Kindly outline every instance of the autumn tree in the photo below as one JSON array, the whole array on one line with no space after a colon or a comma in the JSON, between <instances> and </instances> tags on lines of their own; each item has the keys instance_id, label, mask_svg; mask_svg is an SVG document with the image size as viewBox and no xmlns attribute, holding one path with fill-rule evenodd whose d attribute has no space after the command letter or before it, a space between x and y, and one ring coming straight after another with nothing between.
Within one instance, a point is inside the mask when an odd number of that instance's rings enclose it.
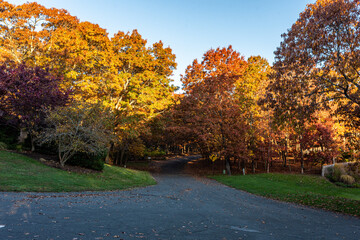
<instances>
[{"instance_id":1,"label":"autumn tree","mask_svg":"<svg viewBox=\"0 0 360 240\"><path fill-rule=\"evenodd\" d=\"M0 65L0 94L0 110L19 122L19 127L25 129L30 134L32 146L32 152L34 149L34 136L44 122L46 111L55 107L65 105L68 100L70 92L62 89L59 86L61 79L53 77L48 70L45 70L38 67L32 68L22 64L14 68L10 68L5 65Z\"/></svg>"},{"instance_id":2,"label":"autumn tree","mask_svg":"<svg viewBox=\"0 0 360 240\"><path fill-rule=\"evenodd\" d=\"M326 118L327 122L317 122L309 125L306 129L302 139L301 140L303 145L306 150L305 156L308 160L314 164L320 164L320 165L332 163L334 158L339 154L338 149L338 144L335 138L335 135L333 131L333 125L331 119L327 119Z\"/></svg>"},{"instance_id":3,"label":"autumn tree","mask_svg":"<svg viewBox=\"0 0 360 240\"><path fill-rule=\"evenodd\" d=\"M285 93L288 97L287 105L294 105L288 101L297 102L289 93L296 91L301 92L301 95L294 95L298 97L306 98L310 101L304 104L304 108L312 108L316 106L336 104L339 113L345 116L348 120L358 122L359 116L359 94L360 87L359 83L360 79L359 71L360 67L360 26L359 22L360 14L360 2L356 0L318 0L316 3L308 5L304 12L301 13L299 18L287 33L283 34L284 39L280 46L275 53L275 58L274 69L277 74L274 85L279 85L272 88L278 93Z\"/></svg>"},{"instance_id":4,"label":"autumn tree","mask_svg":"<svg viewBox=\"0 0 360 240\"><path fill-rule=\"evenodd\" d=\"M274 112L275 122L285 128L292 129L296 134L297 141L300 146L300 153L302 172L304 168L303 164L304 160L303 151L305 146L303 138L306 131L306 123L313 121L312 116L321 107L330 108L337 108L337 112L350 121L357 121L359 92L358 84L359 80L359 5L359 1L343 0L319 0L314 4L309 4L296 22L287 33L283 34L284 39L280 46L275 52L275 61L268 90L267 103Z\"/></svg>"},{"instance_id":5,"label":"autumn tree","mask_svg":"<svg viewBox=\"0 0 360 240\"><path fill-rule=\"evenodd\" d=\"M41 144L48 143L55 143L58 150L58 154L61 166L64 166L67 161L72 158L75 154L80 153L91 154L95 155L106 152L107 147L113 136L110 126L111 122L111 115L108 111L104 110L100 103L93 104L74 102L70 105L65 107L60 107L48 112L46 119L48 127L43 130L39 141Z\"/></svg>"},{"instance_id":6,"label":"autumn tree","mask_svg":"<svg viewBox=\"0 0 360 240\"><path fill-rule=\"evenodd\" d=\"M98 88L93 88L107 77L107 71L111 62L110 41L105 30L94 24L87 22L81 22L75 17L70 15L66 10L53 8L48 8L36 3L26 3L16 6L3 1L0 3L0 33L2 37L0 40L0 58L3 62L17 64L24 63L30 66L48 67L52 74L62 78L61 84L67 88L71 88L78 99L89 100L91 97L94 103L96 100Z\"/></svg>"},{"instance_id":7,"label":"autumn tree","mask_svg":"<svg viewBox=\"0 0 360 240\"><path fill-rule=\"evenodd\" d=\"M216 153L220 152L225 158L226 166L228 174L231 174L230 165L230 157L235 157L240 158L246 156L246 145L245 141L246 127L244 119L244 110L238 97L236 97L236 84L244 74L247 64L243 57L230 46L227 48L222 48L212 49L205 53L201 62L194 60L193 64L187 67L185 74L182 78L185 92L184 96L176 106L173 114L175 125L172 126L174 130L192 137L188 138L196 143L200 149L203 155L208 156L212 153Z\"/></svg>"},{"instance_id":8,"label":"autumn tree","mask_svg":"<svg viewBox=\"0 0 360 240\"><path fill-rule=\"evenodd\" d=\"M0 47L0 60L3 62L7 62L12 61L18 64L25 62L28 65L39 66L44 63L42 58L46 47L51 43L52 34L59 28L71 28L78 23L78 19L70 15L66 10L53 8L48 9L41 5L34 2L21 4L17 6L4 1L0 1Z\"/></svg>"},{"instance_id":9,"label":"autumn tree","mask_svg":"<svg viewBox=\"0 0 360 240\"><path fill-rule=\"evenodd\" d=\"M112 80L110 72L112 64L112 58L111 45L107 31L96 24L88 22L81 22L72 28L59 28L52 34L51 43L46 46L43 58L47 60L52 71L56 74L64 77L63 85L72 88L74 92L74 97L79 100L94 103L103 98L104 92L103 84Z\"/></svg>"},{"instance_id":10,"label":"autumn tree","mask_svg":"<svg viewBox=\"0 0 360 240\"><path fill-rule=\"evenodd\" d=\"M163 43L160 41L148 47L147 42L136 30L130 33L118 32L111 40L113 62L111 77L98 86L102 91L102 98L105 99L105 104L114 111L116 118L114 126L114 130L117 134L119 138L117 146L123 151L127 151L129 146L128 142L134 142L134 138L138 138L141 129L147 121L163 111L168 105L172 103L172 94L175 89L171 84L171 75L176 66L175 57L170 47L164 47Z\"/></svg>"},{"instance_id":11,"label":"autumn tree","mask_svg":"<svg viewBox=\"0 0 360 240\"><path fill-rule=\"evenodd\" d=\"M130 112L134 112L139 115L152 116L160 111L171 102L171 98L174 88L171 84L170 76L176 67L175 58L170 47L164 47L161 41L153 44L150 48L146 46L147 42L135 29L132 33L128 33L118 32L111 40L114 58L114 70L115 72L113 82L108 85L104 84L104 88L110 88L106 97L114 109L121 111L126 110Z\"/></svg>"},{"instance_id":12,"label":"autumn tree","mask_svg":"<svg viewBox=\"0 0 360 240\"><path fill-rule=\"evenodd\" d=\"M267 109L263 108L259 103L259 100L263 98L266 93L266 88L269 82L269 75L271 72L271 68L266 59L265 59L260 56L252 56L247 59L247 67L241 81L236 82L237 95L244 109L246 121L249 126L249 129L247 135L248 148L253 172L255 172L256 161L259 159L265 162L265 168L268 169L271 158L269 153L270 149L271 136L273 131L271 129L270 122L271 112Z\"/></svg>"}]
</instances>

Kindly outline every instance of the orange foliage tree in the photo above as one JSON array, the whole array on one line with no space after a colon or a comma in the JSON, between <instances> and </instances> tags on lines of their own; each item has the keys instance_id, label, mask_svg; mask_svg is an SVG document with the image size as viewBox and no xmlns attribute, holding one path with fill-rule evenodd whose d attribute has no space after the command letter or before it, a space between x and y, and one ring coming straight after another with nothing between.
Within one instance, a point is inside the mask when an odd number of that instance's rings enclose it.
<instances>
[{"instance_id":1,"label":"orange foliage tree","mask_svg":"<svg viewBox=\"0 0 360 240\"><path fill-rule=\"evenodd\" d=\"M65 10L53 9L55 8L48 9L34 2L32 3L27 3L17 6L4 1L0 1L0 35L1 33L0 44L1 48L0 53L0 61L12 61L18 63L26 62L27 64L38 65L43 61L43 54L46 47L50 44L53 33L58 29L67 28L71 28L78 24L78 19L72 16Z\"/></svg>"},{"instance_id":2,"label":"orange foliage tree","mask_svg":"<svg viewBox=\"0 0 360 240\"><path fill-rule=\"evenodd\" d=\"M360 77L359 71L360 67L360 2L356 0L319 0L313 4L309 4L305 10L287 33L283 34L283 41L275 53L274 69L275 73L272 88L273 95L269 100L277 102L281 109L281 113L285 119L287 113L293 114L293 109L301 103L305 112L309 113L319 107L332 105L343 118L355 125L359 126L360 108Z\"/></svg>"},{"instance_id":3,"label":"orange foliage tree","mask_svg":"<svg viewBox=\"0 0 360 240\"><path fill-rule=\"evenodd\" d=\"M360 67L359 60L360 47L359 43L360 31L359 25L360 11L360 3L356 0L318 0L315 4L309 4L301 14L299 18L283 36L284 40L275 52L275 61L268 90L266 102L273 111L275 124L285 129L291 129L292 133L300 147L300 154L302 173L304 168L304 150L309 147L309 143L319 142L320 140L305 141L305 138L309 139L309 124L318 121L317 110L322 109L337 113L339 117L348 122L353 126L359 126L359 107L360 79L359 71ZM312 134L311 136L320 138L320 134ZM322 129L319 124L318 132Z\"/></svg>"},{"instance_id":4,"label":"orange foliage tree","mask_svg":"<svg viewBox=\"0 0 360 240\"><path fill-rule=\"evenodd\" d=\"M248 127L244 117L246 108L239 95L243 94L237 86L242 85L238 82L242 80L248 65L242 56L230 46L227 48L222 48L212 49L205 53L201 62L194 60L193 64L187 67L185 74L182 78L185 94L180 103L175 106L173 114L174 124L171 129L182 134L186 134L188 139L196 143L203 155L208 156L214 153L218 153L225 158L227 172L231 175L230 162L230 158L233 157L240 159L247 156L247 145L246 136Z\"/></svg>"}]
</instances>

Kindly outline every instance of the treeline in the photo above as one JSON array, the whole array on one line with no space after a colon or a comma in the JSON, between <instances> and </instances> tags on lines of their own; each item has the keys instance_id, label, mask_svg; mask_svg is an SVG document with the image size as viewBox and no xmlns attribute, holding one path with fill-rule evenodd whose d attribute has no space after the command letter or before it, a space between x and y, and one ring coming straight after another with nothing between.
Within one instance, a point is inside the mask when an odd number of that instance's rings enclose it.
<instances>
[{"instance_id":1,"label":"treeline","mask_svg":"<svg viewBox=\"0 0 360 240\"><path fill-rule=\"evenodd\" d=\"M0 74L0 116L3 129L0 136L2 143L10 131L6 131L11 125L23 139L26 134L33 150L55 145L61 164L81 158L106 158L109 163L124 165L128 159L140 159L146 156L155 156L167 153L199 152L206 158L215 161L223 161L229 175L235 166L239 169L270 171L273 162L280 162L284 169L288 167L289 161L297 163L302 172L306 171L308 166L321 166L326 163L357 159L359 144L359 123L360 23L360 2L353 0L319 0L314 4L309 4L299 18L283 36L283 41L275 52L275 62L271 67L265 58L253 56L246 59L231 47L212 49L206 52L201 60L194 60L181 78L183 85L183 94L176 94L170 78L176 66L174 55L169 47L165 47L161 41L150 46L135 29L132 33L119 32L109 39L107 31L95 24L80 21L65 10L49 9L33 2L17 6L1 1L0 22L1 27L0 52L1 69Z\"/></svg>"},{"instance_id":2,"label":"treeline","mask_svg":"<svg viewBox=\"0 0 360 240\"><path fill-rule=\"evenodd\" d=\"M280 170L289 170L289 163L299 163L299 168L304 172L304 161L308 164L320 166L326 163L331 163L339 154L340 147L344 151L349 151L349 146L343 144L345 126L339 123L337 118L331 114L331 109L327 110L315 107L312 112L306 105L302 113L296 102L292 109L280 109L275 99L268 100L277 92L272 89L275 80L276 69L270 67L267 61L259 56L251 57L246 60L231 47L225 48L220 48L206 52L201 62L195 61L187 69L182 79L184 86L184 93L179 100L163 117L168 126L163 130L178 144L184 146L188 145L197 150L210 161L223 161L227 172L231 174L232 168L254 172L261 171L270 171L270 167L276 162L283 166ZM289 116L284 118L278 113L288 112ZM171 142L170 138L164 141Z\"/></svg>"},{"instance_id":3,"label":"treeline","mask_svg":"<svg viewBox=\"0 0 360 240\"><path fill-rule=\"evenodd\" d=\"M238 169L250 168L254 173L259 168L268 172L273 162L279 162L287 171L289 162L296 164L302 173L314 166L318 169L324 164L339 161L349 161L358 160L359 136L360 45L360 2L352 0L320 0L313 4L309 4L299 18L283 37L283 41L275 52L275 61L272 67L262 57L251 57L246 60L230 47L213 49L205 53L201 62L196 60L187 69L182 79L185 93L168 114L168 131L172 132L176 140L183 145L196 146L199 151L210 160L223 159L226 165L227 172L231 174L231 166L236 165Z\"/></svg>"}]
</instances>

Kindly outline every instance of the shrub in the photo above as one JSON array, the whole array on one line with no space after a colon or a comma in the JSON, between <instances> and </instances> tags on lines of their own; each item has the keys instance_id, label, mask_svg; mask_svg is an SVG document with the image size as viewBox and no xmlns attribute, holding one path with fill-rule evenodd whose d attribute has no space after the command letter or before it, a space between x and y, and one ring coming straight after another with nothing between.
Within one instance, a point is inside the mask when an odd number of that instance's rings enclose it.
<instances>
[{"instance_id":1,"label":"shrub","mask_svg":"<svg viewBox=\"0 0 360 240\"><path fill-rule=\"evenodd\" d=\"M6 150L8 147L6 143L2 142L0 142L0 150Z\"/></svg>"},{"instance_id":2,"label":"shrub","mask_svg":"<svg viewBox=\"0 0 360 240\"><path fill-rule=\"evenodd\" d=\"M58 148L54 142L48 142L50 143L45 143L41 145L37 145L36 152L43 154L50 155L56 155L56 154L58 150Z\"/></svg>"},{"instance_id":3,"label":"shrub","mask_svg":"<svg viewBox=\"0 0 360 240\"><path fill-rule=\"evenodd\" d=\"M92 104L76 102L73 102L70 106L54 109L48 113L47 122L50 127L45 129L40 136L39 139L39 144L49 144L56 143L58 150L60 163L63 167L67 161L75 154L79 152L85 152L91 154L97 155L103 151L110 143L113 136L109 126L112 114L106 109L104 109L101 103Z\"/></svg>"},{"instance_id":4,"label":"shrub","mask_svg":"<svg viewBox=\"0 0 360 240\"><path fill-rule=\"evenodd\" d=\"M356 163L350 163L348 166L348 175L349 175L355 178L356 181L360 181L360 163L358 162L354 162Z\"/></svg>"},{"instance_id":5,"label":"shrub","mask_svg":"<svg viewBox=\"0 0 360 240\"><path fill-rule=\"evenodd\" d=\"M91 154L79 152L77 153L66 162L70 165L77 166L78 166L95 170L100 171L102 171L104 167L104 160L106 156L106 152L104 150L104 152L97 154Z\"/></svg>"},{"instance_id":6,"label":"shrub","mask_svg":"<svg viewBox=\"0 0 360 240\"><path fill-rule=\"evenodd\" d=\"M343 175L346 175L346 171L343 165L341 164L335 164L333 168L332 175L331 177L333 181L338 182L340 181L340 177Z\"/></svg>"},{"instance_id":7,"label":"shrub","mask_svg":"<svg viewBox=\"0 0 360 240\"><path fill-rule=\"evenodd\" d=\"M351 185L355 183L355 180L352 176L348 175L341 175L340 180L342 182L348 185Z\"/></svg>"},{"instance_id":8,"label":"shrub","mask_svg":"<svg viewBox=\"0 0 360 240\"><path fill-rule=\"evenodd\" d=\"M129 153L131 156L136 158L143 157L145 152L145 146L140 139L131 143L128 149Z\"/></svg>"},{"instance_id":9,"label":"shrub","mask_svg":"<svg viewBox=\"0 0 360 240\"><path fill-rule=\"evenodd\" d=\"M15 150L18 143L18 139L20 131L17 129L10 126L2 125L1 121L1 117L0 120L0 142L1 142L7 145L6 149L8 149Z\"/></svg>"},{"instance_id":10,"label":"shrub","mask_svg":"<svg viewBox=\"0 0 360 240\"><path fill-rule=\"evenodd\" d=\"M166 152L162 150L157 149L152 151L150 150L146 150L144 154L145 156L152 157L160 157L166 155Z\"/></svg>"}]
</instances>

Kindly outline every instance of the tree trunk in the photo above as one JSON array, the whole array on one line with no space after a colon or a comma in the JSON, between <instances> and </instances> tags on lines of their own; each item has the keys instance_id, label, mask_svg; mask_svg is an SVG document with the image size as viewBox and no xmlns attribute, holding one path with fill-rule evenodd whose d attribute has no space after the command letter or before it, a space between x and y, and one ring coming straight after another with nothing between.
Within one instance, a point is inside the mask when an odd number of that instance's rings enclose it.
<instances>
[{"instance_id":1,"label":"tree trunk","mask_svg":"<svg viewBox=\"0 0 360 240\"><path fill-rule=\"evenodd\" d=\"M301 174L304 174L304 157L303 153L302 144L300 144L301 158Z\"/></svg>"},{"instance_id":2,"label":"tree trunk","mask_svg":"<svg viewBox=\"0 0 360 240\"><path fill-rule=\"evenodd\" d=\"M64 164L63 160L60 150L58 154L60 164L63 168Z\"/></svg>"},{"instance_id":3,"label":"tree trunk","mask_svg":"<svg viewBox=\"0 0 360 240\"><path fill-rule=\"evenodd\" d=\"M231 165L230 160L227 156L225 159L226 163L226 170L229 176L230 175L231 177Z\"/></svg>"},{"instance_id":4,"label":"tree trunk","mask_svg":"<svg viewBox=\"0 0 360 240\"><path fill-rule=\"evenodd\" d=\"M18 139L18 143L24 143L26 138L28 137L28 131L26 131L26 130L22 128L21 130L20 128L20 133Z\"/></svg>"},{"instance_id":5,"label":"tree trunk","mask_svg":"<svg viewBox=\"0 0 360 240\"><path fill-rule=\"evenodd\" d=\"M30 135L31 147L31 152L34 152L35 150L34 138L33 134L28 134Z\"/></svg>"},{"instance_id":6,"label":"tree trunk","mask_svg":"<svg viewBox=\"0 0 360 240\"><path fill-rule=\"evenodd\" d=\"M119 165L122 166L123 164L123 162L125 150L122 146L120 149L121 154L120 155L120 160Z\"/></svg>"},{"instance_id":7,"label":"tree trunk","mask_svg":"<svg viewBox=\"0 0 360 240\"><path fill-rule=\"evenodd\" d=\"M118 165L119 163L120 155L120 151L117 151L116 153L115 162L114 160L114 165Z\"/></svg>"},{"instance_id":8,"label":"tree trunk","mask_svg":"<svg viewBox=\"0 0 360 240\"><path fill-rule=\"evenodd\" d=\"M126 169L126 167L128 160L128 154L125 155L125 161L124 166Z\"/></svg>"},{"instance_id":9,"label":"tree trunk","mask_svg":"<svg viewBox=\"0 0 360 240\"><path fill-rule=\"evenodd\" d=\"M263 160L264 167L265 172L267 168L267 159L263 159L264 161Z\"/></svg>"},{"instance_id":10,"label":"tree trunk","mask_svg":"<svg viewBox=\"0 0 360 240\"><path fill-rule=\"evenodd\" d=\"M252 167L252 171L255 175L255 162L256 161L252 160L252 165L251 163Z\"/></svg>"},{"instance_id":11,"label":"tree trunk","mask_svg":"<svg viewBox=\"0 0 360 240\"><path fill-rule=\"evenodd\" d=\"M285 150L283 151L284 159L283 158L284 162L284 167L288 166L287 165L287 157L289 142L289 140L286 134L285 141Z\"/></svg>"},{"instance_id":12,"label":"tree trunk","mask_svg":"<svg viewBox=\"0 0 360 240\"><path fill-rule=\"evenodd\" d=\"M58 156L60 164L63 168L64 165L63 156L62 157L61 146L61 140L58 145Z\"/></svg>"},{"instance_id":13,"label":"tree trunk","mask_svg":"<svg viewBox=\"0 0 360 240\"><path fill-rule=\"evenodd\" d=\"M271 147L270 136L269 139L268 152L267 165L266 172L269 173L270 164L271 160Z\"/></svg>"},{"instance_id":14,"label":"tree trunk","mask_svg":"<svg viewBox=\"0 0 360 240\"><path fill-rule=\"evenodd\" d=\"M108 164L110 164L110 153L113 149L114 145L114 143L111 143L108 149L108 151L107 155L105 159L105 162Z\"/></svg>"},{"instance_id":15,"label":"tree trunk","mask_svg":"<svg viewBox=\"0 0 360 240\"><path fill-rule=\"evenodd\" d=\"M282 152L283 162L283 166L286 167L287 167L287 156L286 151L284 151Z\"/></svg>"}]
</instances>

